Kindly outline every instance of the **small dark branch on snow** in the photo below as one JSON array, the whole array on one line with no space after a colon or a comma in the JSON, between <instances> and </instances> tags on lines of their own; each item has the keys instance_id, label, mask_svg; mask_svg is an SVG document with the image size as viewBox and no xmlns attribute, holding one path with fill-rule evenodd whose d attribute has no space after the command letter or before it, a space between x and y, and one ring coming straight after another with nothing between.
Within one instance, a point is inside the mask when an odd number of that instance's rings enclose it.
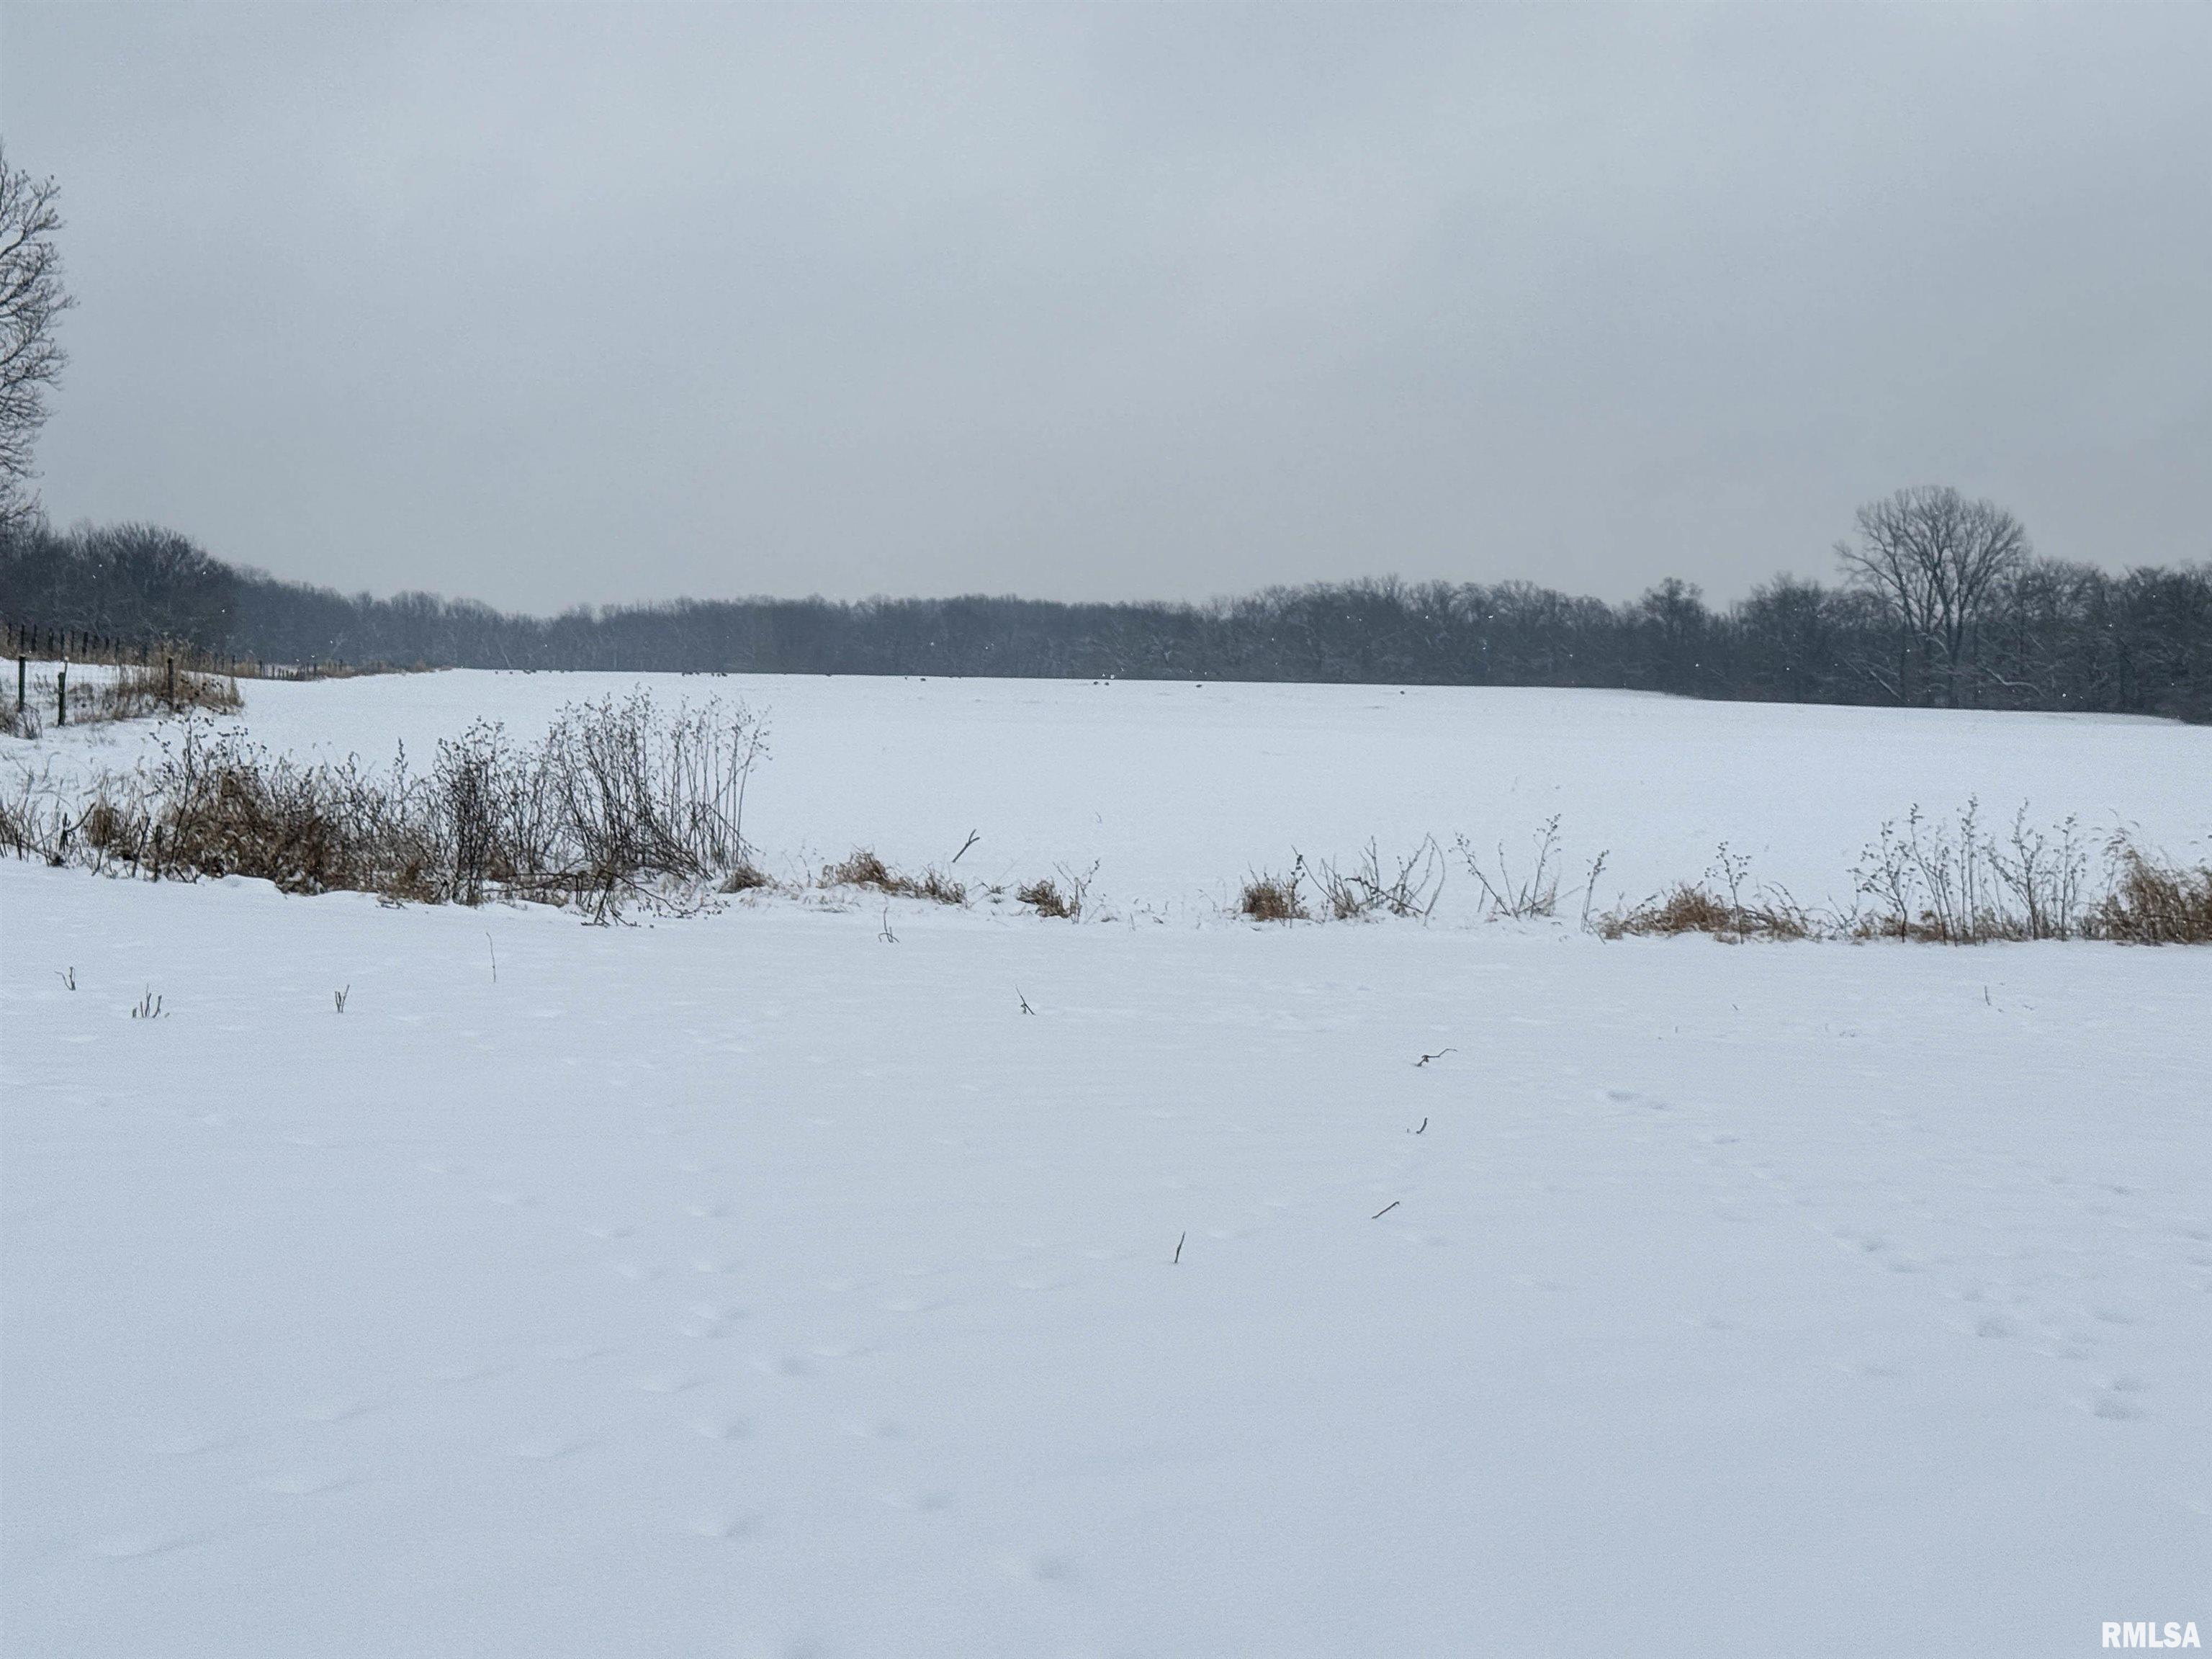
<instances>
[{"instance_id":1,"label":"small dark branch on snow","mask_svg":"<svg viewBox=\"0 0 2212 1659\"><path fill-rule=\"evenodd\" d=\"M1170 1265L1179 1265L1180 1256L1188 1235L1186 1231L1179 1236L1178 1242L1172 1257Z\"/></svg>"},{"instance_id":2,"label":"small dark branch on snow","mask_svg":"<svg viewBox=\"0 0 2212 1659\"><path fill-rule=\"evenodd\" d=\"M884 942L896 945L898 941L889 918L889 902L887 897L884 902L881 925L878 937Z\"/></svg>"},{"instance_id":3,"label":"small dark branch on snow","mask_svg":"<svg viewBox=\"0 0 2212 1659\"><path fill-rule=\"evenodd\" d=\"M73 966L65 970L57 970L58 977L61 978L67 989L73 992L77 988L75 978L75 971Z\"/></svg>"},{"instance_id":4,"label":"small dark branch on snow","mask_svg":"<svg viewBox=\"0 0 2212 1659\"><path fill-rule=\"evenodd\" d=\"M494 983L497 983L497 970L495 945L490 933L487 932L485 935L490 956L491 978Z\"/></svg>"},{"instance_id":5,"label":"small dark branch on snow","mask_svg":"<svg viewBox=\"0 0 2212 1659\"><path fill-rule=\"evenodd\" d=\"M1401 1200L1393 1200L1390 1204L1385 1206L1382 1211L1378 1211L1370 1219L1379 1219L1382 1216L1388 1214L1390 1211L1398 1207Z\"/></svg>"},{"instance_id":6,"label":"small dark branch on snow","mask_svg":"<svg viewBox=\"0 0 2212 1659\"><path fill-rule=\"evenodd\" d=\"M1415 1063L1416 1068L1424 1067L1433 1060L1437 1060L1451 1053L1455 1052L1455 1048L1448 1047L1432 1054L1425 1052Z\"/></svg>"},{"instance_id":7,"label":"small dark branch on snow","mask_svg":"<svg viewBox=\"0 0 2212 1659\"><path fill-rule=\"evenodd\" d=\"M1416 1135L1424 1133L1429 1123L1429 1118L1425 1115L1419 1127L1407 1133Z\"/></svg>"},{"instance_id":8,"label":"small dark branch on snow","mask_svg":"<svg viewBox=\"0 0 2212 1659\"><path fill-rule=\"evenodd\" d=\"M955 854L948 864L957 864L961 857L980 840L980 832L972 830L958 852Z\"/></svg>"},{"instance_id":9,"label":"small dark branch on snow","mask_svg":"<svg viewBox=\"0 0 2212 1659\"><path fill-rule=\"evenodd\" d=\"M349 986L334 992L334 1001L337 1012L342 1015L345 1011L350 989Z\"/></svg>"},{"instance_id":10,"label":"small dark branch on snow","mask_svg":"<svg viewBox=\"0 0 2212 1659\"><path fill-rule=\"evenodd\" d=\"M1033 1015L1035 1011L1028 1003L1025 997L1017 986L1017 994L1020 1013L1024 1015Z\"/></svg>"}]
</instances>

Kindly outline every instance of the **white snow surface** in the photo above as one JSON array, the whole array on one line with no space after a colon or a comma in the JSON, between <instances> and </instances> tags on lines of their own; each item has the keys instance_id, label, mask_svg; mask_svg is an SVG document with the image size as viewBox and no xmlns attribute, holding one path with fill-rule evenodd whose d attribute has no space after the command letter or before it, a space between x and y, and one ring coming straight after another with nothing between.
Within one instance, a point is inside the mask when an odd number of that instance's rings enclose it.
<instances>
[{"instance_id":1,"label":"white snow surface","mask_svg":"<svg viewBox=\"0 0 2212 1659\"><path fill-rule=\"evenodd\" d=\"M247 708L228 722L273 750L388 764L402 745L417 769L473 720L501 720L515 738L534 740L563 703L647 690L661 703L742 701L769 717L773 752L750 791L746 829L778 874L795 875L866 845L901 869L948 861L974 830L982 837L957 873L1007 883L1097 864L1096 891L1108 901L1175 914L1218 912L1255 869L1288 870L1295 854L1349 861L1372 839L1386 861L1433 834L1446 848L1462 834L1494 865L1498 845L1523 869L1537 830L1558 815L1570 891L1600 852L1608 854L1598 902L1631 901L1706 872L1721 842L1751 860L1751 881L1779 884L1806 903L1849 904L1853 865L1882 824L1916 806L1949 820L1973 796L2000 833L2021 805L2044 827L2075 814L2093 837L2124 825L2179 857L2212 858L2212 728L2133 717L1883 709L1691 701L1632 692L1462 688L736 676L534 674L459 672L299 684L242 681ZM71 771L127 767L161 737L158 724L52 730L37 746L0 739L0 756ZM1439 915L1471 915L1477 891L1455 853Z\"/></svg>"},{"instance_id":2,"label":"white snow surface","mask_svg":"<svg viewBox=\"0 0 2212 1659\"><path fill-rule=\"evenodd\" d=\"M763 837L793 861L870 840L894 860L944 858L977 827L1003 871L1097 858L1115 921L1069 926L1000 909L750 902L687 920L598 929L543 908L402 908L236 881L154 885L0 860L0 1641L36 1656L1330 1655L2068 1655L2095 1650L2104 1620L2212 1620L2212 952L2099 946L1721 945L1455 922L1246 927L1201 902L1277 848L1459 830L1516 836L1551 811L1656 881L1696 871L1728 836L1777 879L1833 878L1882 816L1962 798L2126 817L2175 843L2203 831L2208 735L2149 722L1746 708L1596 694L788 681L724 684L775 711L776 756L758 784ZM481 713L523 728L612 679L445 675L248 690L247 725L277 748L420 749ZM148 738L131 729L48 737L39 752L115 761Z\"/></svg>"}]
</instances>

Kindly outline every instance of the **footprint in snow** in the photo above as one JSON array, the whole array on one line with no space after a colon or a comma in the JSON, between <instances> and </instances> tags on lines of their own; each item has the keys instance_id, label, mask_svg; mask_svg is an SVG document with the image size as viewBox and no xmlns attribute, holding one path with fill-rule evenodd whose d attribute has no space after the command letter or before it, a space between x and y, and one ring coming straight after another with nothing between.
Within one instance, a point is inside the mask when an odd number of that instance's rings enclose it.
<instances>
[{"instance_id":1,"label":"footprint in snow","mask_svg":"<svg viewBox=\"0 0 2212 1659\"><path fill-rule=\"evenodd\" d=\"M374 1408L372 1402L358 1398L349 1397L332 1400L317 1403L302 1411L301 1416L306 1421L332 1425L364 1415Z\"/></svg>"},{"instance_id":2,"label":"footprint in snow","mask_svg":"<svg viewBox=\"0 0 2212 1659\"><path fill-rule=\"evenodd\" d=\"M434 1368L425 1373L426 1380L435 1383L457 1385L485 1379L502 1374L512 1368L503 1363L494 1361L465 1361Z\"/></svg>"},{"instance_id":3,"label":"footprint in snow","mask_svg":"<svg viewBox=\"0 0 2212 1659\"><path fill-rule=\"evenodd\" d=\"M112 1559L133 1559L158 1554L199 1542L199 1535L179 1530L152 1529L126 1532L105 1538L91 1545L91 1553Z\"/></svg>"},{"instance_id":4,"label":"footprint in snow","mask_svg":"<svg viewBox=\"0 0 2212 1659\"><path fill-rule=\"evenodd\" d=\"M757 1530L765 1518L761 1514L750 1512L726 1512L702 1516L688 1522L682 1529L694 1535L710 1540L728 1540L745 1535Z\"/></svg>"},{"instance_id":5,"label":"footprint in snow","mask_svg":"<svg viewBox=\"0 0 2212 1659\"><path fill-rule=\"evenodd\" d=\"M349 1472L312 1468L281 1472L267 1477L257 1483L263 1491L289 1496L312 1496L337 1491L357 1484L357 1477Z\"/></svg>"},{"instance_id":6,"label":"footprint in snow","mask_svg":"<svg viewBox=\"0 0 2212 1659\"><path fill-rule=\"evenodd\" d=\"M665 1395L681 1393L697 1386L703 1379L695 1373L685 1371L668 1371L647 1374L632 1379L632 1386L641 1392Z\"/></svg>"},{"instance_id":7,"label":"footprint in snow","mask_svg":"<svg viewBox=\"0 0 2212 1659\"><path fill-rule=\"evenodd\" d=\"M587 1447L591 1443L586 1437L576 1435L553 1435L527 1440L514 1447L515 1455L533 1461L550 1462L564 1458Z\"/></svg>"},{"instance_id":8,"label":"footprint in snow","mask_svg":"<svg viewBox=\"0 0 2212 1659\"><path fill-rule=\"evenodd\" d=\"M950 1510L953 1501L951 1494L941 1491L885 1491L878 1495L885 1505L916 1513L934 1513Z\"/></svg>"},{"instance_id":9,"label":"footprint in snow","mask_svg":"<svg viewBox=\"0 0 2212 1659\"><path fill-rule=\"evenodd\" d=\"M611 1351L603 1345L586 1343L562 1343L550 1346L540 1351L544 1358L560 1363L583 1363L603 1357Z\"/></svg>"},{"instance_id":10,"label":"footprint in snow","mask_svg":"<svg viewBox=\"0 0 2212 1659\"><path fill-rule=\"evenodd\" d=\"M749 1318L749 1310L740 1306L706 1303L692 1304L689 1316L678 1328L684 1336L697 1339L718 1338L727 1334L731 1323Z\"/></svg>"},{"instance_id":11,"label":"footprint in snow","mask_svg":"<svg viewBox=\"0 0 2212 1659\"><path fill-rule=\"evenodd\" d=\"M1042 1583L1068 1582L1076 1577L1074 1565L1067 1557L1047 1553L1024 1557L1005 1559L1001 1564L1008 1572L1016 1577Z\"/></svg>"}]
</instances>

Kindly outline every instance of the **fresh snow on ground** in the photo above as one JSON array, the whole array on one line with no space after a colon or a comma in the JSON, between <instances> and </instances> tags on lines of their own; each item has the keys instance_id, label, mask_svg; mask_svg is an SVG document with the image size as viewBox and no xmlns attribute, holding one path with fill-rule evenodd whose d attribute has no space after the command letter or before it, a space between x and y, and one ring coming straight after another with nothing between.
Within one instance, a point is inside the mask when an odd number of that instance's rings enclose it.
<instances>
[{"instance_id":1,"label":"fresh snow on ground","mask_svg":"<svg viewBox=\"0 0 2212 1659\"><path fill-rule=\"evenodd\" d=\"M274 750L388 764L401 745L418 769L434 759L436 744L482 717L533 740L563 702L648 689L660 702L742 700L769 714L774 752L750 792L746 829L776 874L792 875L867 844L899 868L948 860L973 830L983 836L957 873L1006 883L1097 864L1097 890L1109 901L1175 915L1217 912L1255 867L1288 869L1294 851L1346 861L1373 838L1386 860L1433 834L1448 848L1461 833L1489 858L1500 842L1522 868L1538 828L1558 814L1572 888L1600 851L1610 854L1598 896L1606 903L1703 875L1722 841L1751 860L1752 880L1781 883L1804 902L1849 904L1851 867L1883 823L1917 806L1949 818L1973 795L2000 831L2022 805L2045 827L2075 813L2094 836L2130 825L2176 856L2212 858L2212 729L2140 718L1705 702L1622 691L724 676L448 673L301 684L242 682L247 708L232 722ZM158 726L140 722L50 733L35 750L0 741L0 784L9 757L33 753L65 772L126 767L158 738ZM1478 890L1455 855L1440 915L1469 915Z\"/></svg>"},{"instance_id":2,"label":"fresh snow on ground","mask_svg":"<svg viewBox=\"0 0 2212 1659\"><path fill-rule=\"evenodd\" d=\"M1735 837L1778 879L1833 879L1882 816L1963 798L2126 817L2176 846L2203 832L2212 734L2148 722L1746 708L1601 694L730 680L777 722L757 833L787 862L871 841L897 862L944 858L979 828L993 877L1097 859L1115 921L1069 926L1002 909L748 902L693 918L596 928L543 908L392 908L360 895L289 899L256 882L145 884L1 860L0 1639L9 1654L72 1656L893 1655L2068 1655L2095 1650L2104 1620L2212 1620L2212 952L2107 946L1722 945L1452 921L1249 928L1203 902L1279 848L1524 831L1550 811L1656 884ZM416 754L481 713L529 734L560 702L627 680L445 675L246 690L257 738ZM146 727L58 735L4 752L117 763L149 738Z\"/></svg>"}]
</instances>

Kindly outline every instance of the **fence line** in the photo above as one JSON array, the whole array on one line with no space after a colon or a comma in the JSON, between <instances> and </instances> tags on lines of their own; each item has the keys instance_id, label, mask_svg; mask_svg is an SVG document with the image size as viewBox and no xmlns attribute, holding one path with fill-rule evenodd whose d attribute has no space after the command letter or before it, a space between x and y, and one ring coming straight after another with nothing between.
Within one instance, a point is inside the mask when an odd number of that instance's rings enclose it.
<instances>
[{"instance_id":1,"label":"fence line","mask_svg":"<svg viewBox=\"0 0 2212 1659\"><path fill-rule=\"evenodd\" d=\"M166 665L170 672L214 674L235 679L308 680L375 672L379 670L330 660L305 663L279 663L207 649L190 642L156 636L126 639L89 629L55 627L0 618L0 658L15 658L19 666L30 660L150 668Z\"/></svg>"}]
</instances>

